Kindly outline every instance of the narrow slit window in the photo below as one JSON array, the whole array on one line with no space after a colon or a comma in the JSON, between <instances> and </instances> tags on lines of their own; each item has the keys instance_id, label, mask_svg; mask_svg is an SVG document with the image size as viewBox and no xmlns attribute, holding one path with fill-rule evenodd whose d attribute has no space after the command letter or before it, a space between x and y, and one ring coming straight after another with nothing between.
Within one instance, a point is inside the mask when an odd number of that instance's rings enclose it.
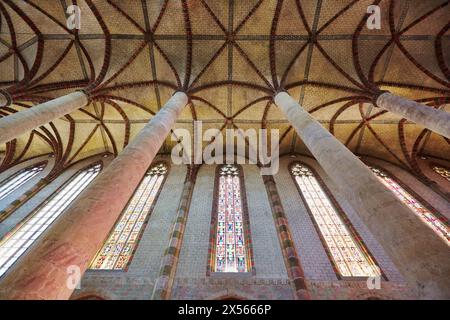
<instances>
[{"instance_id":1,"label":"narrow slit window","mask_svg":"<svg viewBox=\"0 0 450 320\"><path fill-rule=\"evenodd\" d=\"M396 197L409 207L414 213L449 245L450 245L450 230L444 218L439 219L429 210L414 197L409 193L385 172L378 168L370 167L371 169L384 185L394 193Z\"/></svg>"},{"instance_id":2,"label":"narrow slit window","mask_svg":"<svg viewBox=\"0 0 450 320\"><path fill-rule=\"evenodd\" d=\"M125 269L131 260L134 251L136 247L141 233L160 190L167 174L167 167L163 164L158 164L149 170L138 187L105 243L94 259L91 264L91 269L102 270L121 270Z\"/></svg>"},{"instance_id":3,"label":"narrow slit window","mask_svg":"<svg viewBox=\"0 0 450 320\"><path fill-rule=\"evenodd\" d=\"M450 181L450 169L439 166L434 165L432 168L434 172L435 172L441 176L449 181Z\"/></svg>"},{"instance_id":4,"label":"narrow slit window","mask_svg":"<svg viewBox=\"0 0 450 320\"><path fill-rule=\"evenodd\" d=\"M302 164L298 163L291 166L291 172L319 232L327 249L329 255L340 276L345 277L371 277L380 275L380 270L373 260L368 254L362 243L357 241L350 230L350 226L346 225L343 218L338 212L311 169Z\"/></svg>"},{"instance_id":5,"label":"narrow slit window","mask_svg":"<svg viewBox=\"0 0 450 320\"><path fill-rule=\"evenodd\" d=\"M91 183L101 170L102 166L100 163L79 171L52 196L35 210L25 219L20 223L6 236L0 242L0 278L11 266L35 241L64 211L85 188Z\"/></svg>"},{"instance_id":6,"label":"narrow slit window","mask_svg":"<svg viewBox=\"0 0 450 320\"><path fill-rule=\"evenodd\" d=\"M251 267L249 251L246 236L242 197L242 189L239 168L232 165L223 165L218 172L218 182L216 215L215 246L213 264L213 272L250 272Z\"/></svg>"},{"instance_id":7,"label":"narrow slit window","mask_svg":"<svg viewBox=\"0 0 450 320\"><path fill-rule=\"evenodd\" d=\"M46 163L41 163L36 165L23 169L19 171L0 183L0 201L7 197L11 193L18 189L37 175L45 169Z\"/></svg>"}]
</instances>

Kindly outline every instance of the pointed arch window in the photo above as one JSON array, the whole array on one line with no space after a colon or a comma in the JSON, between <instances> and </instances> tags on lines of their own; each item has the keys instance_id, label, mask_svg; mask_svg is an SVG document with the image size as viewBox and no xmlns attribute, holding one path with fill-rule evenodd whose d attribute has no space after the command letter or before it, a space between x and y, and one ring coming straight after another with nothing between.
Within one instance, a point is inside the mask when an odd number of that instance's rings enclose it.
<instances>
[{"instance_id":1,"label":"pointed arch window","mask_svg":"<svg viewBox=\"0 0 450 320\"><path fill-rule=\"evenodd\" d=\"M449 181L450 181L450 169L442 167L443 166L434 165L433 167L432 165L432 170L441 176Z\"/></svg>"},{"instance_id":2,"label":"pointed arch window","mask_svg":"<svg viewBox=\"0 0 450 320\"><path fill-rule=\"evenodd\" d=\"M333 204L324 187L321 186L318 179L311 169L305 165L298 163L291 165L291 173L316 227L321 237L328 254L332 261L338 274L343 277L371 277L380 275L380 270L373 259L369 254L362 242L357 240L359 238L350 223L340 210L338 206Z\"/></svg>"},{"instance_id":3,"label":"pointed arch window","mask_svg":"<svg viewBox=\"0 0 450 320\"><path fill-rule=\"evenodd\" d=\"M249 240L249 231L248 218L244 202L243 185L242 178L239 167L232 165L225 165L218 168L216 180L216 196L213 213L213 235L212 239L213 245L212 261L211 270L214 272L252 272L251 251Z\"/></svg>"},{"instance_id":4,"label":"pointed arch window","mask_svg":"<svg viewBox=\"0 0 450 320\"><path fill-rule=\"evenodd\" d=\"M448 225L447 219L439 215L439 218L429 210L390 176L386 172L379 168L371 167L371 169L384 185L389 189L421 219L424 222L450 246L450 229Z\"/></svg>"},{"instance_id":5,"label":"pointed arch window","mask_svg":"<svg viewBox=\"0 0 450 320\"><path fill-rule=\"evenodd\" d=\"M44 170L47 164L46 162L42 162L37 164L33 165L19 171L6 179L0 183L0 201L7 197L11 193L18 189L37 175Z\"/></svg>"},{"instance_id":6,"label":"pointed arch window","mask_svg":"<svg viewBox=\"0 0 450 320\"><path fill-rule=\"evenodd\" d=\"M79 171L47 200L36 209L25 219L20 223L6 236L0 242L0 276L2 276L9 268L35 241L52 223L55 219L59 217L64 211L74 200L94 179L102 169L102 165L99 163Z\"/></svg>"},{"instance_id":7,"label":"pointed arch window","mask_svg":"<svg viewBox=\"0 0 450 320\"><path fill-rule=\"evenodd\" d=\"M136 190L131 199L102 248L97 254L91 264L91 269L102 270L122 270L126 268L130 262L146 222L155 203L160 190L167 175L168 170L166 164L160 163L148 170L142 181Z\"/></svg>"}]
</instances>

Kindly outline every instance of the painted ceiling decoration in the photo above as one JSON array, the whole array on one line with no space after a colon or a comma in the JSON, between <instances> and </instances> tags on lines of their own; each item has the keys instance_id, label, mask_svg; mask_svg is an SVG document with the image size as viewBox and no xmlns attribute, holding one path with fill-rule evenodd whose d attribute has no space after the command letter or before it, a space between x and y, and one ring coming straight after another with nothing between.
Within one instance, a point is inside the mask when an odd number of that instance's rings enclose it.
<instances>
[{"instance_id":1,"label":"painted ceiling decoration","mask_svg":"<svg viewBox=\"0 0 450 320\"><path fill-rule=\"evenodd\" d=\"M195 120L203 120L203 128L280 129L280 154L296 152L309 154L273 101L273 93L286 89L307 110L354 153L386 159L420 175L417 156L431 156L450 160L450 140L373 105L374 95L383 89L432 107L450 111L450 1L434 0L421 1L371 0L255 0L237 1L215 0L1 0L0 5L0 90L7 90L14 104L0 108L0 118L80 89L89 93L90 102L88 106L39 128L0 147L0 171L30 157L52 153L56 159L55 173L74 162L94 154L108 152L117 155L171 96L176 89L187 92L191 101L177 121L176 127L192 130ZM368 29L366 25L368 5L377 4L381 9L381 29ZM81 29L67 29L67 8L76 4L81 10ZM177 142L167 138L160 152L165 153Z\"/></svg>"}]
</instances>

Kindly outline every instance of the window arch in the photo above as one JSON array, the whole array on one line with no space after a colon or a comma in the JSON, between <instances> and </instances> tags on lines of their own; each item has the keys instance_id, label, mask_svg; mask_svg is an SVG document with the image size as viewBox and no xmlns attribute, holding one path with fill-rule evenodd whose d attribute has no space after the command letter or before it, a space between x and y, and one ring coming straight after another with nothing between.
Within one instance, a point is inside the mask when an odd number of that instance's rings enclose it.
<instances>
[{"instance_id":1,"label":"window arch","mask_svg":"<svg viewBox=\"0 0 450 320\"><path fill-rule=\"evenodd\" d=\"M432 170L436 173L438 174L445 179L448 179L446 180L450 181L450 169L444 167L439 165L432 165Z\"/></svg>"},{"instance_id":2,"label":"window arch","mask_svg":"<svg viewBox=\"0 0 450 320\"><path fill-rule=\"evenodd\" d=\"M52 223L55 219L59 217L64 211L74 200L92 181L98 175L102 168L102 164L98 163L79 171L74 175L48 199L45 201L26 218L20 223L6 236L0 242L0 276L2 276L9 268L34 242Z\"/></svg>"},{"instance_id":3,"label":"window arch","mask_svg":"<svg viewBox=\"0 0 450 320\"><path fill-rule=\"evenodd\" d=\"M393 192L396 196L399 199L411 209L415 214L441 237L450 246L450 230L448 226L448 223L446 218L440 215L438 217L434 214L422 204L413 196L408 192L398 183L389 175L383 170L379 168L371 167L370 168L385 186Z\"/></svg>"},{"instance_id":4,"label":"window arch","mask_svg":"<svg viewBox=\"0 0 450 320\"><path fill-rule=\"evenodd\" d=\"M29 181L41 172L43 171L47 164L47 162L41 162L20 170L4 180L4 181L0 182L0 201Z\"/></svg>"},{"instance_id":5,"label":"window arch","mask_svg":"<svg viewBox=\"0 0 450 320\"><path fill-rule=\"evenodd\" d=\"M243 180L240 167L228 164L219 167L216 173L215 192L215 196L213 206L213 211L211 235L211 264L209 267L212 272L233 273L253 272L248 217Z\"/></svg>"},{"instance_id":6,"label":"window arch","mask_svg":"<svg viewBox=\"0 0 450 320\"><path fill-rule=\"evenodd\" d=\"M338 275L344 277L369 277L382 275L380 270L360 239L356 232L339 207L328 194L328 190L320 183L319 179L309 167L300 163L295 163L291 165L290 170L298 189L325 247L330 258L333 263Z\"/></svg>"},{"instance_id":7,"label":"window arch","mask_svg":"<svg viewBox=\"0 0 450 320\"><path fill-rule=\"evenodd\" d=\"M149 217L151 211L155 203L160 190L167 175L168 170L166 164L160 163L149 169L141 182L132 197L101 250L97 254L91 264L91 269L102 270L123 270L128 266L135 250L140 236Z\"/></svg>"}]
</instances>

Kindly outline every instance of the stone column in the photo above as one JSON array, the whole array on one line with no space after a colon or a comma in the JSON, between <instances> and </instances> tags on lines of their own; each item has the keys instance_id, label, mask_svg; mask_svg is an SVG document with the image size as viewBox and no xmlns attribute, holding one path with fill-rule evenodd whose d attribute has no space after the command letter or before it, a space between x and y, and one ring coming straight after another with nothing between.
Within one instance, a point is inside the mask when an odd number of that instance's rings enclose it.
<instances>
[{"instance_id":1,"label":"stone column","mask_svg":"<svg viewBox=\"0 0 450 320\"><path fill-rule=\"evenodd\" d=\"M450 139L450 113L430 107L421 104L395 95L388 92L379 95L376 101L376 105L383 109L387 110L404 118L423 126L428 129Z\"/></svg>"},{"instance_id":2,"label":"stone column","mask_svg":"<svg viewBox=\"0 0 450 320\"><path fill-rule=\"evenodd\" d=\"M7 116L0 119L0 144L2 144L12 140L28 132L74 111L87 105L89 101L88 95L81 91L77 91L69 94L46 102Z\"/></svg>"},{"instance_id":3,"label":"stone column","mask_svg":"<svg viewBox=\"0 0 450 320\"><path fill-rule=\"evenodd\" d=\"M340 189L342 193L350 203L379 242L408 282L421 298L440 299L450 298L450 253L449 246L424 223L388 189L384 186L365 164L332 135L291 97L285 91L275 95L275 101L292 125L299 136L327 174Z\"/></svg>"},{"instance_id":4,"label":"stone column","mask_svg":"<svg viewBox=\"0 0 450 320\"><path fill-rule=\"evenodd\" d=\"M294 289L295 298L299 300L309 300L311 299L305 279L304 273L291 234L290 228L277 189L275 182L272 175L262 175L271 207L280 244L289 278Z\"/></svg>"},{"instance_id":5,"label":"stone column","mask_svg":"<svg viewBox=\"0 0 450 320\"><path fill-rule=\"evenodd\" d=\"M171 291L176 272L178 261L183 239L185 227L187 222L189 210L199 166L193 165L188 169L177 213L177 217L173 227L168 246L163 256L160 268L160 275L155 281L154 288L153 286L152 300L166 300L170 299Z\"/></svg>"},{"instance_id":6,"label":"stone column","mask_svg":"<svg viewBox=\"0 0 450 320\"><path fill-rule=\"evenodd\" d=\"M177 92L171 98L111 164L90 184L79 198L70 206L59 220L44 234L27 254L18 261L14 267L5 274L5 278L0 283L0 299L68 299L71 295L74 288L67 285L72 279L70 271L78 268L80 277L85 272L94 256L101 247L142 178L172 128L182 109L189 102L186 93Z\"/></svg>"}]
</instances>

